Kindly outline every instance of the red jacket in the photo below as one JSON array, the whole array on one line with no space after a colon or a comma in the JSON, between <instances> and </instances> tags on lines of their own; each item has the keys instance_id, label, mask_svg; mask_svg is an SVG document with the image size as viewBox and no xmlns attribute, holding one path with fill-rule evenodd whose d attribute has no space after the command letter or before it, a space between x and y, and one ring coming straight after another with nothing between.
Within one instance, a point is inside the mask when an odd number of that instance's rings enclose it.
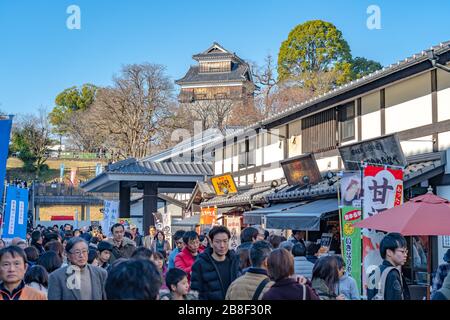
<instances>
[{"instance_id":1,"label":"red jacket","mask_svg":"<svg viewBox=\"0 0 450 320\"><path fill-rule=\"evenodd\" d=\"M194 263L196 259L201 252L199 248L199 250L197 256L193 256L191 252L189 251L187 247L185 247L181 252L176 255L175 260L175 267L180 269L186 272L188 276L188 280L190 284L191 273L191 270Z\"/></svg>"}]
</instances>

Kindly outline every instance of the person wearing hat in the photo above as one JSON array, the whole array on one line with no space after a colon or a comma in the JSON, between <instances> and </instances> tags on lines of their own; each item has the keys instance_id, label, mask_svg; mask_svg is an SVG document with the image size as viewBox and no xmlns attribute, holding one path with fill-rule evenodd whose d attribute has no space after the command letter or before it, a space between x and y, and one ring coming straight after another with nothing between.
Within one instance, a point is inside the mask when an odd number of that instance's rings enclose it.
<instances>
[{"instance_id":1,"label":"person wearing hat","mask_svg":"<svg viewBox=\"0 0 450 320\"><path fill-rule=\"evenodd\" d=\"M446 262L443 264L439 265L439 266L433 279L432 290L434 292L442 288L444 281L444 280L450 272L450 250L449 248L442 259Z\"/></svg>"},{"instance_id":2,"label":"person wearing hat","mask_svg":"<svg viewBox=\"0 0 450 320\"><path fill-rule=\"evenodd\" d=\"M113 248L113 245L106 241L100 241L97 246L98 256L97 261L98 259L98 266L104 269L108 269L110 265L109 261L110 259Z\"/></svg>"},{"instance_id":3,"label":"person wearing hat","mask_svg":"<svg viewBox=\"0 0 450 320\"><path fill-rule=\"evenodd\" d=\"M136 243L136 247L144 246L143 245L143 237L137 233L137 226L133 224L131 224L130 227L131 239Z\"/></svg>"}]
</instances>

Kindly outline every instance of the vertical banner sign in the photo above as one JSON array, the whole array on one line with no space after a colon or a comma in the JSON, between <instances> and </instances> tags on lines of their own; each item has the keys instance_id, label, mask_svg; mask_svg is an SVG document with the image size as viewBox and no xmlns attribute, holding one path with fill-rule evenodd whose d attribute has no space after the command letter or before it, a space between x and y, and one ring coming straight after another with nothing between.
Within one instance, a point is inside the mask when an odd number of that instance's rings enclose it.
<instances>
[{"instance_id":1,"label":"vertical banner sign","mask_svg":"<svg viewBox=\"0 0 450 320\"><path fill-rule=\"evenodd\" d=\"M25 188L19 188L15 186L8 186L6 193L6 203L4 217L3 233L2 234L3 239L11 240L16 237L18 237L24 240L26 239L26 235L28 216L28 200L29 190Z\"/></svg>"},{"instance_id":2,"label":"vertical banner sign","mask_svg":"<svg viewBox=\"0 0 450 320\"><path fill-rule=\"evenodd\" d=\"M8 152L12 122L12 115L8 119L4 119L0 118L0 205L3 200L4 184L6 172L6 165L8 156Z\"/></svg>"},{"instance_id":3,"label":"vertical banner sign","mask_svg":"<svg viewBox=\"0 0 450 320\"><path fill-rule=\"evenodd\" d=\"M216 223L216 213L217 209L214 207L204 207L206 208L201 208L200 225L212 225Z\"/></svg>"},{"instance_id":4,"label":"vertical banner sign","mask_svg":"<svg viewBox=\"0 0 450 320\"><path fill-rule=\"evenodd\" d=\"M60 168L60 182L63 182L64 176L64 169L65 171L64 163L61 163Z\"/></svg>"},{"instance_id":5,"label":"vertical banner sign","mask_svg":"<svg viewBox=\"0 0 450 320\"><path fill-rule=\"evenodd\" d=\"M402 204L403 200L403 170L385 169L384 167L368 166L364 169L363 186L364 191L363 206L363 217L364 219L377 214L385 210ZM364 287L368 289L373 289L376 283L377 271L378 267L382 262L379 250L381 241L385 235L385 233L367 229L362 229L363 239L363 275Z\"/></svg>"},{"instance_id":6,"label":"vertical banner sign","mask_svg":"<svg viewBox=\"0 0 450 320\"><path fill-rule=\"evenodd\" d=\"M353 226L353 224L361 220L361 196L362 192L361 179L361 173L357 171L353 172L344 172L340 181L341 203L341 218L342 246L343 250L342 255L344 259L346 267L346 272L355 279L360 293L361 291L361 229Z\"/></svg>"},{"instance_id":7,"label":"vertical banner sign","mask_svg":"<svg viewBox=\"0 0 450 320\"><path fill-rule=\"evenodd\" d=\"M241 218L238 216L227 216L226 219L226 227L230 230L231 236L229 244L229 248L235 250L240 244L241 223Z\"/></svg>"},{"instance_id":8,"label":"vertical banner sign","mask_svg":"<svg viewBox=\"0 0 450 320\"><path fill-rule=\"evenodd\" d=\"M158 212L153 213L155 224L156 229L161 231L164 233L165 239L165 240L169 241L170 244L172 244L171 223L171 213L169 212L162 212L158 211Z\"/></svg>"},{"instance_id":9,"label":"vertical banner sign","mask_svg":"<svg viewBox=\"0 0 450 320\"><path fill-rule=\"evenodd\" d=\"M76 180L77 168L73 168L71 169L70 180L73 186L75 186L77 182Z\"/></svg>"},{"instance_id":10,"label":"vertical banner sign","mask_svg":"<svg viewBox=\"0 0 450 320\"><path fill-rule=\"evenodd\" d=\"M162 229L164 233L165 237L166 240L169 241L169 242L172 248L172 241L171 222L171 212L169 211L162 215L163 229Z\"/></svg>"},{"instance_id":11,"label":"vertical banner sign","mask_svg":"<svg viewBox=\"0 0 450 320\"><path fill-rule=\"evenodd\" d=\"M103 219L101 223L103 233L106 235L111 236L110 228L115 224L119 216L118 211L119 213L119 201L113 201L105 200L104 202L103 215Z\"/></svg>"}]
</instances>

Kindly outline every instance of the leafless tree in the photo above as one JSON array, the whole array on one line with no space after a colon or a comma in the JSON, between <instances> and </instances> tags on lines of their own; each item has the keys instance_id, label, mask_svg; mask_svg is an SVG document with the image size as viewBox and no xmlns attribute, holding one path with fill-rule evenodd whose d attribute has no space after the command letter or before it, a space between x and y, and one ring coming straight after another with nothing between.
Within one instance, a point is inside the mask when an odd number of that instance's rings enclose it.
<instances>
[{"instance_id":1,"label":"leafless tree","mask_svg":"<svg viewBox=\"0 0 450 320\"><path fill-rule=\"evenodd\" d=\"M259 67L255 64L253 64L252 71L253 78L258 90L257 91L257 100L261 101L262 107L262 112L265 118L273 112L272 99L271 95L274 88L277 84L277 81L275 73L275 68L272 55L268 54L265 59L265 64L261 67Z\"/></svg>"},{"instance_id":2,"label":"leafless tree","mask_svg":"<svg viewBox=\"0 0 450 320\"><path fill-rule=\"evenodd\" d=\"M113 78L114 83L112 87L100 89L90 111L93 122L103 135L107 138L105 145L120 158L134 157L139 158L149 154L151 143L155 138L161 119L167 116L167 109L171 102L173 88L172 83L165 73L165 68L160 65L144 63L123 66L120 76Z\"/></svg>"},{"instance_id":3,"label":"leafless tree","mask_svg":"<svg viewBox=\"0 0 450 320\"><path fill-rule=\"evenodd\" d=\"M84 151L91 152L96 152L102 147L104 142L107 138L104 132L98 129L93 118L91 109L84 110L86 111L81 110L75 111L69 119L66 126L69 133L69 141L75 146L79 149Z\"/></svg>"}]
</instances>

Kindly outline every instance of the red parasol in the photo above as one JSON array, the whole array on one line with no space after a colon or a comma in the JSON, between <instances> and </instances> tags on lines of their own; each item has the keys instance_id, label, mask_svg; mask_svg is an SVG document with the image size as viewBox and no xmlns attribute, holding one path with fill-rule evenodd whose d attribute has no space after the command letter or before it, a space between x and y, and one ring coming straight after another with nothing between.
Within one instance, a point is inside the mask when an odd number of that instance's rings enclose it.
<instances>
[{"instance_id":1,"label":"red parasol","mask_svg":"<svg viewBox=\"0 0 450 320\"><path fill-rule=\"evenodd\" d=\"M450 235L450 201L433 194L430 186L427 193L414 198L403 204L384 211L374 216L365 219L353 225L357 226L355 227L372 229L390 232L397 232L406 236L416 236L423 235L427 236ZM429 289L431 270L431 248L430 241L428 241L428 252L427 256L428 264L428 279L427 298L429 299L430 292Z\"/></svg>"},{"instance_id":2,"label":"red parasol","mask_svg":"<svg viewBox=\"0 0 450 320\"><path fill-rule=\"evenodd\" d=\"M450 235L450 204L449 200L440 197L433 194L430 190L428 193L414 198L403 204L384 211L374 216L365 219L355 224L356 227L363 228L374 229L389 232L397 232L403 235L424 235L428 236L445 235Z\"/></svg>"}]
</instances>

